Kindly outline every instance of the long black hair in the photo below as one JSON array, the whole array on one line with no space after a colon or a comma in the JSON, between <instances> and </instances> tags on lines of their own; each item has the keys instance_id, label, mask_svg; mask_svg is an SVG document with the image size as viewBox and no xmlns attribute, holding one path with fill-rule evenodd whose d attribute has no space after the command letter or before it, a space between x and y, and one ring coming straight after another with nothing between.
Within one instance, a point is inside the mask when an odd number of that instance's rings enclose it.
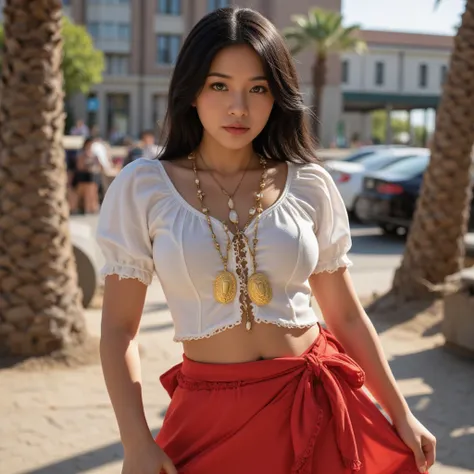
<instances>
[{"instance_id":1,"label":"long black hair","mask_svg":"<svg viewBox=\"0 0 474 474\"><path fill-rule=\"evenodd\" d=\"M159 158L163 160L172 160L188 155L198 147L203 135L203 128L193 103L203 87L212 62L217 53L224 48L235 45L248 45L253 48L263 61L264 67L275 102L267 124L259 135L253 140L253 147L256 152L270 159L300 163L317 162L315 146L310 136L308 122L309 112L303 101L293 60L284 39L273 24L261 14L251 9L230 7L213 11L201 19L190 32L179 54L170 85L168 106L164 129L165 147Z\"/></svg>"}]
</instances>

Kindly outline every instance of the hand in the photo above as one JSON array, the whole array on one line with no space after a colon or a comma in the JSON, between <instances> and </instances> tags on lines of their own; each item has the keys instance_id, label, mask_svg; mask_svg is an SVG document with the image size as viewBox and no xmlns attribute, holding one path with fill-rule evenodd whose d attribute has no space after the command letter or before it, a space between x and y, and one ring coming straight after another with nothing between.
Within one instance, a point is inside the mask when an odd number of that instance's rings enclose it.
<instances>
[{"instance_id":1,"label":"hand","mask_svg":"<svg viewBox=\"0 0 474 474\"><path fill-rule=\"evenodd\" d=\"M158 445L152 439L144 445L130 449L125 448L125 452L124 461L122 469L122 474L178 474L178 472L170 459Z\"/></svg>"},{"instance_id":2,"label":"hand","mask_svg":"<svg viewBox=\"0 0 474 474\"><path fill-rule=\"evenodd\" d=\"M436 438L417 420L413 414L409 413L407 416L394 424L399 435L406 445L413 451L418 469L422 473L427 472L429 468L431 468L435 461L436 455Z\"/></svg>"}]
</instances>

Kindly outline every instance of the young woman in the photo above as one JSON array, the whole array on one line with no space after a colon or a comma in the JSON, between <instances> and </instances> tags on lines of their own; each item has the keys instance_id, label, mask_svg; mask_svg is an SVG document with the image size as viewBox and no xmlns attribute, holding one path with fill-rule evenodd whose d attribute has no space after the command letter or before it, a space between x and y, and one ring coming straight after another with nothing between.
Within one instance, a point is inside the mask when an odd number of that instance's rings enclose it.
<instances>
[{"instance_id":1,"label":"young woman","mask_svg":"<svg viewBox=\"0 0 474 474\"><path fill-rule=\"evenodd\" d=\"M356 296L347 270L351 243L347 214L333 181L316 160L305 119L306 114L292 59L283 40L271 22L250 9L215 10L194 27L181 50L170 86L167 143L160 160L138 160L125 168L109 189L102 208L98 236L107 262L101 346L103 368L125 451L123 474L185 473L190 474L280 474L407 473L425 472L435 461L435 438L414 417L397 387L373 327ZM160 378L172 399L157 440L152 440L142 406L140 366L136 341L146 290L155 270L162 284L175 325L175 340L183 344L183 361ZM311 294L315 295L330 331L321 328L311 307ZM388 422L363 390L364 382L392 419Z\"/></svg>"}]
</instances>

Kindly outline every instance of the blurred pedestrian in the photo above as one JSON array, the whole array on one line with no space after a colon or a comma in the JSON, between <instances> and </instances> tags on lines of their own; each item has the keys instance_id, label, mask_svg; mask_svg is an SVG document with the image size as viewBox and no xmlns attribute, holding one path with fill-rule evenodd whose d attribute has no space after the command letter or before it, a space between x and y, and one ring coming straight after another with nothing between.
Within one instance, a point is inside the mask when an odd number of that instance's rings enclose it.
<instances>
[{"instance_id":1,"label":"blurred pedestrian","mask_svg":"<svg viewBox=\"0 0 474 474\"><path fill-rule=\"evenodd\" d=\"M155 142L155 136L153 131L149 130L146 130L141 133L139 142L130 146L126 157L123 163L124 168L127 165L140 158L150 159L154 159L159 155L160 148Z\"/></svg>"},{"instance_id":2,"label":"blurred pedestrian","mask_svg":"<svg viewBox=\"0 0 474 474\"><path fill-rule=\"evenodd\" d=\"M98 157L93 150L94 138L87 138L84 142L82 150L78 153L76 161L75 183L77 187L77 194L79 202L82 203L85 214L93 214L99 212L99 189L101 182L101 176L102 168Z\"/></svg>"},{"instance_id":3,"label":"blurred pedestrian","mask_svg":"<svg viewBox=\"0 0 474 474\"><path fill-rule=\"evenodd\" d=\"M82 119L79 119L74 126L70 129L70 134L74 136L81 136L85 138L89 137L90 133L89 128Z\"/></svg>"}]
</instances>

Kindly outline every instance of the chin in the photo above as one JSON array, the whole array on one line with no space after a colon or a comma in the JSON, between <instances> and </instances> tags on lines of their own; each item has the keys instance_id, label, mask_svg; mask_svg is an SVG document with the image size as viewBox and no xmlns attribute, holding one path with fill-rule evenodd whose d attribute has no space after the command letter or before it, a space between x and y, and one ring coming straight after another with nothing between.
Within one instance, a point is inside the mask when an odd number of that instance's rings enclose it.
<instances>
[{"instance_id":1,"label":"chin","mask_svg":"<svg viewBox=\"0 0 474 474\"><path fill-rule=\"evenodd\" d=\"M252 133L244 136L237 136L233 137L225 136L224 137L220 136L216 141L222 146L227 149L232 150L239 150L247 147L252 145L252 143L255 138Z\"/></svg>"}]
</instances>

